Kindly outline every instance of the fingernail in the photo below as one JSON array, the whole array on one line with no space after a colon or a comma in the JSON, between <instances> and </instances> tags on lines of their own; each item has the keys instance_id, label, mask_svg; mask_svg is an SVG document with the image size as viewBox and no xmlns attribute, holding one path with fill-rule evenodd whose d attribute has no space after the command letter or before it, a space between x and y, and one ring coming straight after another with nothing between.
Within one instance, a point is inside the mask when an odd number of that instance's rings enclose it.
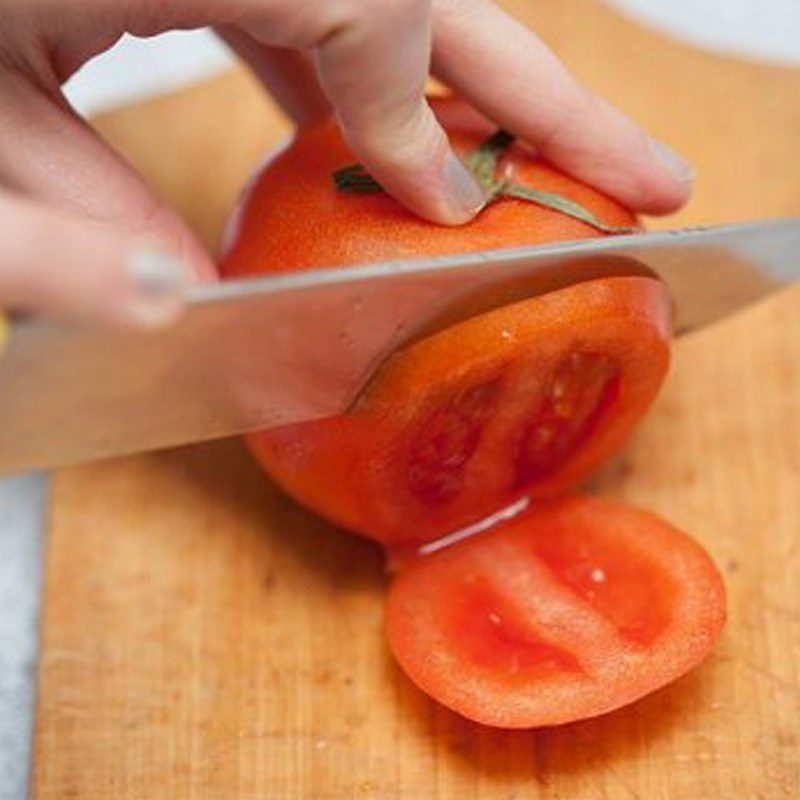
<instances>
[{"instance_id":1,"label":"fingernail","mask_svg":"<svg viewBox=\"0 0 800 800\"><path fill-rule=\"evenodd\" d=\"M484 192L468 169L458 157L451 151L446 158L444 170L445 183L457 216L465 221L472 218L482 209L486 202L486 197Z\"/></svg>"},{"instance_id":2,"label":"fingernail","mask_svg":"<svg viewBox=\"0 0 800 800\"><path fill-rule=\"evenodd\" d=\"M144 246L134 251L129 258L128 274L131 280L133 297L127 311L133 321L146 326L158 326L167 324L179 315L184 306L189 277L187 268L181 261L152 246Z\"/></svg>"},{"instance_id":3,"label":"fingernail","mask_svg":"<svg viewBox=\"0 0 800 800\"><path fill-rule=\"evenodd\" d=\"M691 165L681 156L666 144L656 139L650 139L649 143L651 151L657 160L674 178L682 183L693 183L695 176L695 172Z\"/></svg>"}]
</instances>

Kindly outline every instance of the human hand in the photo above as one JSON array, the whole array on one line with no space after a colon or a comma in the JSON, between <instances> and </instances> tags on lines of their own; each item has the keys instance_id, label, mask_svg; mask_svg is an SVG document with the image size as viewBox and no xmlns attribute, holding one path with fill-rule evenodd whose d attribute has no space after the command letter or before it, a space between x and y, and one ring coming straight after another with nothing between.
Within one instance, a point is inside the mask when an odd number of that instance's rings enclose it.
<instances>
[{"instance_id":1,"label":"human hand","mask_svg":"<svg viewBox=\"0 0 800 800\"><path fill-rule=\"evenodd\" d=\"M150 36L174 28L213 26L248 63L296 122L308 121L334 110L354 153L376 179L401 202L424 217L443 224L461 224L476 214L484 201L480 190L453 152L424 99L424 88L429 69L495 122L534 146L559 167L597 186L635 210L661 214L679 207L689 195L692 174L681 160L651 140L630 120L578 83L534 34L485 0L193 0L82 0L79 15L69 0L0 0L0 188L0 306L143 324L163 323L180 311L186 276L213 276L212 261L182 219L156 199L139 175L69 108L59 86L87 60L111 46L124 32Z\"/></svg>"}]
</instances>

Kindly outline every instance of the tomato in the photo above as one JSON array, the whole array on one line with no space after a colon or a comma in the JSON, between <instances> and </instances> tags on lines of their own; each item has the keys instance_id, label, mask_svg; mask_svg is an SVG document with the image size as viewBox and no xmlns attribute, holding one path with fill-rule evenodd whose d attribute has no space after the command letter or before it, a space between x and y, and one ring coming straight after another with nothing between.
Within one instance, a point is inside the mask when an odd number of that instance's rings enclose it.
<instances>
[{"instance_id":1,"label":"tomato","mask_svg":"<svg viewBox=\"0 0 800 800\"><path fill-rule=\"evenodd\" d=\"M452 326L399 352L380 370L349 415L332 420L305 423L249 437L250 446L273 477L290 493L339 524L390 544L430 540L476 521L525 496L537 498L557 496L580 482L621 445L656 394L667 368L670 307L665 290L657 280L641 277L618 277L587 282L504 307Z\"/></svg>"},{"instance_id":2,"label":"tomato","mask_svg":"<svg viewBox=\"0 0 800 800\"><path fill-rule=\"evenodd\" d=\"M581 481L624 440L655 394L667 368L671 310L665 288L653 278L629 277L588 282L476 316L406 348L387 362L348 415L246 437L260 463L288 492L340 525L387 543L430 539L477 520L526 493L539 497L556 495ZM289 148L276 156L255 178L234 217L222 274L241 275L509 246L601 235L594 226L525 200L504 198L490 205L470 225L457 229L432 225L409 214L387 195L336 193L330 174L353 160L333 121L302 129ZM607 225L630 225L635 221L628 211L593 189L556 171L516 143L500 156L496 171L522 185L557 193L581 205ZM492 127L459 99L434 100L434 108L462 154L475 149Z\"/></svg>"},{"instance_id":3,"label":"tomato","mask_svg":"<svg viewBox=\"0 0 800 800\"><path fill-rule=\"evenodd\" d=\"M725 620L725 597L721 577L706 552L680 532L653 515L605 500L575 497L543 504L485 533L420 558L405 568L392 584L387 605L387 629L392 650L407 675L428 694L455 711L477 722L509 728L547 726L599 715L629 703L671 682L702 660L717 637Z\"/></svg>"},{"instance_id":4,"label":"tomato","mask_svg":"<svg viewBox=\"0 0 800 800\"><path fill-rule=\"evenodd\" d=\"M685 536L651 515L599 500L564 498L625 440L655 396L668 368L671 308L666 289L655 277L626 271L624 276L597 278L486 311L486 304L470 317L415 341L387 359L350 410L338 416L248 435L247 443L266 471L294 497L345 528L371 537L405 556L388 598L387 627L392 649L408 675L426 692L468 718L503 727L550 725L600 714L641 697L684 673L708 652L724 621L724 594L720 578L708 556ZM330 175L353 160L332 120L305 129L253 179L230 223L221 271L225 276L241 276L585 238L636 222L628 211L595 190L559 172L516 143L491 161L491 171L516 185L518 197L501 196L464 228L441 228L414 217L374 186L366 194L337 192ZM458 151L471 152L491 133L491 126L461 101L449 98L432 103ZM583 220L530 201L531 189L553 193L580 206ZM531 510L477 534L484 522L527 504ZM364 187L371 179L350 167L336 178Z\"/></svg>"}]
</instances>

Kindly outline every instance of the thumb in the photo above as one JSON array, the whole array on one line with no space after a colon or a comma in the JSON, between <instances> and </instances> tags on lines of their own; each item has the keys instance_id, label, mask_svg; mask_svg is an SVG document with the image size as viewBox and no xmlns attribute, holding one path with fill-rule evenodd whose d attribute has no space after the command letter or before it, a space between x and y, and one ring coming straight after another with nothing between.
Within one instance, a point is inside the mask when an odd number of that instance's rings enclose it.
<instances>
[{"instance_id":1,"label":"thumb","mask_svg":"<svg viewBox=\"0 0 800 800\"><path fill-rule=\"evenodd\" d=\"M106 224L90 220L0 191L0 307L104 323L153 327L168 323L182 311L189 282L189 271L185 265L153 244ZM3 333L0 319L0 340Z\"/></svg>"},{"instance_id":2,"label":"thumb","mask_svg":"<svg viewBox=\"0 0 800 800\"><path fill-rule=\"evenodd\" d=\"M157 199L141 177L70 108L56 85L47 93L18 73L0 72L0 180L8 188L74 215L112 224L128 237L128 244L134 239L149 240L166 254L187 265L191 274L200 280L215 276L214 265L205 249L180 216Z\"/></svg>"}]
</instances>

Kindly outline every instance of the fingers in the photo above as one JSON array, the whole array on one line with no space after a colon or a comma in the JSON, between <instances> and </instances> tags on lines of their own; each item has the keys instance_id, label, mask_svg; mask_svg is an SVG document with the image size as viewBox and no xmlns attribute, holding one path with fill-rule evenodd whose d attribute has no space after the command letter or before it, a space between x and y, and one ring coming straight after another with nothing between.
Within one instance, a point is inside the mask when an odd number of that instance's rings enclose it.
<instances>
[{"instance_id":1,"label":"fingers","mask_svg":"<svg viewBox=\"0 0 800 800\"><path fill-rule=\"evenodd\" d=\"M301 76L290 79L288 92L285 85L291 64L284 51L268 51L259 42L316 50L322 86L337 114L345 136L358 157L384 188L415 212L436 221L452 224L469 220L483 205L482 193L449 146L423 97L432 34L434 72L493 120L535 146L542 155L566 171L602 189L636 211L664 214L681 206L690 194L694 174L686 163L664 145L651 139L629 118L581 85L533 33L485 0L435 0L432 14L429 0L388 0L379 4L352 0L323 6L317 15L302 14L301 4L290 4L275 11L271 29L256 25L254 37L230 39L268 85L278 84L288 110L299 120L321 113L317 94L308 111L299 97L317 90L305 62Z\"/></svg>"},{"instance_id":2,"label":"fingers","mask_svg":"<svg viewBox=\"0 0 800 800\"><path fill-rule=\"evenodd\" d=\"M622 113L578 83L549 49L529 30L486 0L436 0L434 19L434 72L494 121L536 147L542 155L566 171L603 190L632 209L652 213L666 213L683 205L690 194L693 177L690 167L663 144L655 142Z\"/></svg>"},{"instance_id":3,"label":"fingers","mask_svg":"<svg viewBox=\"0 0 800 800\"><path fill-rule=\"evenodd\" d=\"M483 192L451 149L446 136L425 100L424 91L430 60L430 0L343 0L335 3L309 4L283 0L268 6L260 6L241 24L255 40L264 44L315 52L321 87L333 107L346 138L357 158L388 192L421 216L445 224L459 224L473 217L484 203Z\"/></svg>"},{"instance_id":4,"label":"fingers","mask_svg":"<svg viewBox=\"0 0 800 800\"><path fill-rule=\"evenodd\" d=\"M179 261L147 242L98 222L92 222L0 190L0 308L40 313L104 323L145 327L156 327L171 322L183 310L189 278L188 269Z\"/></svg>"},{"instance_id":5,"label":"fingers","mask_svg":"<svg viewBox=\"0 0 800 800\"><path fill-rule=\"evenodd\" d=\"M357 157L389 193L418 214L444 224L460 224L475 215L484 202L483 192L451 149L446 136L426 102L424 92L430 61L430 0L340 0L325 2L289 0L209 0L203 3L176 0L158 14L160 22L150 20L146 31L159 29L167 17L178 26L217 25L224 38L240 53L269 88L273 88L289 113L298 120L314 119L321 113L327 100L334 108L344 134ZM320 84L313 82L305 52L315 54ZM145 14L139 6L128 4L130 15Z\"/></svg>"},{"instance_id":6,"label":"fingers","mask_svg":"<svg viewBox=\"0 0 800 800\"><path fill-rule=\"evenodd\" d=\"M355 155L384 187L411 210L441 224L459 224L472 218L484 204L484 194L452 149L423 96L434 43L434 71L492 119L531 143L561 168L601 188L634 209L660 214L680 206L689 195L692 174L679 158L651 140L626 117L580 85L536 36L485 0L432 0L396 0L339 0L322 3L293 0L209 0L203 3L177 0L167 5L97 0L98 13L83 18L115 29L151 33L168 27L216 24L298 121L314 120L331 103ZM200 245L179 217L156 200L138 176L64 105L57 86L44 91L9 69L0 75L0 183L94 218L122 224L129 232L153 239L200 275L211 275L214 268ZM315 53L319 84L314 79L307 53ZM50 29L63 30L55 19Z\"/></svg>"},{"instance_id":7,"label":"fingers","mask_svg":"<svg viewBox=\"0 0 800 800\"><path fill-rule=\"evenodd\" d=\"M334 107L346 138L359 159L382 186L401 202L424 217L446 224L462 223L473 217L484 204L483 193L462 163L455 155L424 97L430 57L430 6L428 0L393 0L379 4L361 2L353 5L361 12L329 23L329 33L319 44L317 52L322 85Z\"/></svg>"},{"instance_id":8,"label":"fingers","mask_svg":"<svg viewBox=\"0 0 800 800\"><path fill-rule=\"evenodd\" d=\"M0 73L0 185L64 210L113 224L137 238L151 240L172 257L188 265L196 277L212 277L215 268L204 248L176 213L157 200L143 180L82 121L62 103L57 86L49 94L34 86L24 76L7 71Z\"/></svg>"},{"instance_id":9,"label":"fingers","mask_svg":"<svg viewBox=\"0 0 800 800\"><path fill-rule=\"evenodd\" d=\"M449 146L447 138L427 103L424 93L430 62L430 0L391 0L376 5L372 0L356 0L348 3L326 4L305 15L300 4L288 3L273 5L270 26L257 17L251 34L231 27L220 28L220 34L246 61L296 122L314 121L334 108L345 136L357 158L386 190L416 213L442 224L459 224L473 217L484 204L483 192ZM316 52L318 73L306 52Z\"/></svg>"},{"instance_id":10,"label":"fingers","mask_svg":"<svg viewBox=\"0 0 800 800\"><path fill-rule=\"evenodd\" d=\"M188 280L213 274L213 267L202 247L181 220L154 198L140 178L77 117L21 76L3 72L0 85L0 182L16 192L0 190L0 308L38 312L110 323L146 326L166 324L182 310Z\"/></svg>"}]
</instances>

